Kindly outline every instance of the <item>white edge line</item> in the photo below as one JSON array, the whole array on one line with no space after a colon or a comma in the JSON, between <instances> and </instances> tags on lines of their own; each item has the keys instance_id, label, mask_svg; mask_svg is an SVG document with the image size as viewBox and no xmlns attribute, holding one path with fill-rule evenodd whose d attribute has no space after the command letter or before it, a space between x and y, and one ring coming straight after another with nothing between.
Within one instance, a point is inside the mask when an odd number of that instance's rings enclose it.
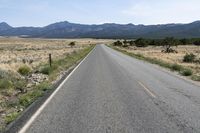
<instances>
[{"instance_id":1,"label":"white edge line","mask_svg":"<svg viewBox=\"0 0 200 133\"><path fill-rule=\"evenodd\" d=\"M31 117L25 125L20 129L18 133L25 133L27 130L31 125L34 121L40 114L43 110L48 104L51 100L61 88L64 84L70 77L79 67L86 59L93 51L96 47L95 46L92 50L74 69L66 78L57 88L49 97L40 107Z\"/></svg>"},{"instance_id":2,"label":"white edge line","mask_svg":"<svg viewBox=\"0 0 200 133\"><path fill-rule=\"evenodd\" d=\"M154 98L156 98L155 94L154 94L142 83L138 81L138 82L150 95Z\"/></svg>"}]
</instances>

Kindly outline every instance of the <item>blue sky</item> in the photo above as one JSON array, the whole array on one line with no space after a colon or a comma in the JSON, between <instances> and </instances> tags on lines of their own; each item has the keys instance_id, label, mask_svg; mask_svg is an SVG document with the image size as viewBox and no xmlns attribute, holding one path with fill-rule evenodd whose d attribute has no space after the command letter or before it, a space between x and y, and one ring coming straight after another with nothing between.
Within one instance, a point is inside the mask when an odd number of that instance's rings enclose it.
<instances>
[{"instance_id":1,"label":"blue sky","mask_svg":"<svg viewBox=\"0 0 200 133\"><path fill-rule=\"evenodd\" d=\"M186 23L198 20L200 20L200 0L0 0L0 22L6 22L13 26L44 26L54 22L65 21L87 24L115 23L119 23L123 24L127 23L140 24L152 24L175 23Z\"/></svg>"}]
</instances>

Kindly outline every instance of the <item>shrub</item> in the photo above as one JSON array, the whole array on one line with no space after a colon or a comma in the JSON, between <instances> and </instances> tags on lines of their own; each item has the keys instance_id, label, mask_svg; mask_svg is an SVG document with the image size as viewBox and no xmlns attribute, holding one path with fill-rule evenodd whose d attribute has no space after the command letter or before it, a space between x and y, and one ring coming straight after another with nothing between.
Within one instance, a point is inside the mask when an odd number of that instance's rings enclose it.
<instances>
[{"instance_id":1,"label":"shrub","mask_svg":"<svg viewBox=\"0 0 200 133\"><path fill-rule=\"evenodd\" d=\"M7 77L8 73L7 75L6 71L0 69L0 78L4 78Z\"/></svg>"},{"instance_id":2,"label":"shrub","mask_svg":"<svg viewBox=\"0 0 200 133\"><path fill-rule=\"evenodd\" d=\"M44 74L49 75L53 70L50 66L47 66L43 67L40 71L42 74Z\"/></svg>"},{"instance_id":3,"label":"shrub","mask_svg":"<svg viewBox=\"0 0 200 133\"><path fill-rule=\"evenodd\" d=\"M68 44L70 47L73 47L77 44L75 42L71 42Z\"/></svg>"},{"instance_id":4,"label":"shrub","mask_svg":"<svg viewBox=\"0 0 200 133\"><path fill-rule=\"evenodd\" d=\"M181 71L181 74L184 76L191 76L193 74L192 70L188 69L183 69L183 71Z\"/></svg>"},{"instance_id":5,"label":"shrub","mask_svg":"<svg viewBox=\"0 0 200 133\"><path fill-rule=\"evenodd\" d=\"M20 105L26 107L32 103L35 99L43 95L43 91L39 90L34 90L34 91L27 93L26 94L19 97L19 101Z\"/></svg>"},{"instance_id":6,"label":"shrub","mask_svg":"<svg viewBox=\"0 0 200 133\"><path fill-rule=\"evenodd\" d=\"M6 114L5 120L6 124L8 124L14 120L19 116L19 113L18 112L14 112L12 113L11 113L7 115Z\"/></svg>"},{"instance_id":7,"label":"shrub","mask_svg":"<svg viewBox=\"0 0 200 133\"><path fill-rule=\"evenodd\" d=\"M44 82L42 83L37 86L36 86L35 90L36 89L40 90L45 91L50 89L50 84L46 82Z\"/></svg>"},{"instance_id":8,"label":"shrub","mask_svg":"<svg viewBox=\"0 0 200 133\"><path fill-rule=\"evenodd\" d=\"M194 45L200 46L200 40L196 40L198 41L194 41Z\"/></svg>"},{"instance_id":9,"label":"shrub","mask_svg":"<svg viewBox=\"0 0 200 133\"><path fill-rule=\"evenodd\" d=\"M26 66L28 65L23 65L25 66L21 66L18 70L18 74L19 73L24 76L27 76L31 71L30 67Z\"/></svg>"},{"instance_id":10,"label":"shrub","mask_svg":"<svg viewBox=\"0 0 200 133\"><path fill-rule=\"evenodd\" d=\"M12 82L6 79L0 79L0 89L8 89L12 88L13 85Z\"/></svg>"},{"instance_id":11,"label":"shrub","mask_svg":"<svg viewBox=\"0 0 200 133\"><path fill-rule=\"evenodd\" d=\"M189 39L184 38L179 40L182 45L186 45L189 44Z\"/></svg>"},{"instance_id":12,"label":"shrub","mask_svg":"<svg viewBox=\"0 0 200 133\"><path fill-rule=\"evenodd\" d=\"M176 71L180 71L184 68L182 66L177 64L174 64L171 66L171 70Z\"/></svg>"},{"instance_id":13,"label":"shrub","mask_svg":"<svg viewBox=\"0 0 200 133\"><path fill-rule=\"evenodd\" d=\"M135 43L137 47L147 47L148 45L148 41L146 39L140 38L136 40Z\"/></svg>"},{"instance_id":14,"label":"shrub","mask_svg":"<svg viewBox=\"0 0 200 133\"><path fill-rule=\"evenodd\" d=\"M129 42L130 46L135 46L135 42L132 40L130 41Z\"/></svg>"},{"instance_id":15,"label":"shrub","mask_svg":"<svg viewBox=\"0 0 200 133\"><path fill-rule=\"evenodd\" d=\"M195 61L196 55L195 55L192 53L188 54L188 53L184 56L183 61L183 62L187 62L190 63Z\"/></svg>"},{"instance_id":16,"label":"shrub","mask_svg":"<svg viewBox=\"0 0 200 133\"><path fill-rule=\"evenodd\" d=\"M124 44L122 42L118 40L119 41L114 42L113 45L116 46L122 46Z\"/></svg>"},{"instance_id":17,"label":"shrub","mask_svg":"<svg viewBox=\"0 0 200 133\"><path fill-rule=\"evenodd\" d=\"M162 44L163 43L164 50L162 50L162 52L167 53L177 53L177 51L171 48L174 46L178 46L179 42L178 44L178 40L174 39L176 38L171 37L167 37L163 40Z\"/></svg>"},{"instance_id":18,"label":"shrub","mask_svg":"<svg viewBox=\"0 0 200 133\"><path fill-rule=\"evenodd\" d=\"M19 90L24 93L25 91L26 93L26 84L27 84L25 80L18 80L13 82L14 86L15 89Z\"/></svg>"},{"instance_id":19,"label":"shrub","mask_svg":"<svg viewBox=\"0 0 200 133\"><path fill-rule=\"evenodd\" d=\"M200 76L198 75L193 75L192 78L192 80L196 81L200 81Z\"/></svg>"}]
</instances>

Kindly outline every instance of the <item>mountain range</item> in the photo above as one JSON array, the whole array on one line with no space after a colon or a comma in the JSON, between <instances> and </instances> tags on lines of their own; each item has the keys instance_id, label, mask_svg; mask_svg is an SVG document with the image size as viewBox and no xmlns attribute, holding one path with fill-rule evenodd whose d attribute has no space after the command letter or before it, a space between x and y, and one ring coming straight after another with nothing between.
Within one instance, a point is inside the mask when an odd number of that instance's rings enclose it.
<instances>
[{"instance_id":1,"label":"mountain range","mask_svg":"<svg viewBox=\"0 0 200 133\"><path fill-rule=\"evenodd\" d=\"M63 21L65 22L60 22L48 25L49 26L39 27L13 27L4 22L0 23L0 36L7 36L5 37L12 36L28 37L39 38L103 38L108 39L110 38L115 39L122 38L126 39L133 38L137 38L141 37L148 38L162 38L166 37L187 38L200 38L200 21L196 21L191 23L185 24L173 24L145 25L123 24L108 23L97 25L91 25L81 24L71 23L67 21Z\"/></svg>"}]
</instances>

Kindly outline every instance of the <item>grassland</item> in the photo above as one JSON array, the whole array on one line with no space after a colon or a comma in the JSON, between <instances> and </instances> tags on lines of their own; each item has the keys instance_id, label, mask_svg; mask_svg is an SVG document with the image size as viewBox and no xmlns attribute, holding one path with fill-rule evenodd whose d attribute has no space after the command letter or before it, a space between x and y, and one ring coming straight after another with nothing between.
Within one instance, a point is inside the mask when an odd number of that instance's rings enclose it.
<instances>
[{"instance_id":1,"label":"grassland","mask_svg":"<svg viewBox=\"0 0 200 133\"><path fill-rule=\"evenodd\" d=\"M37 99L45 94L48 90L52 89L52 85L58 81L67 71L70 67L76 64L88 54L96 44L105 43L110 43L113 41L111 40L79 39L33 39L11 38L0 38L0 131L5 129L6 126L14 120L32 103ZM48 56L51 52L52 56L52 66L49 65L48 60ZM75 41L76 45L74 47L70 47L68 43Z\"/></svg>"},{"instance_id":2,"label":"grassland","mask_svg":"<svg viewBox=\"0 0 200 133\"><path fill-rule=\"evenodd\" d=\"M91 45L89 44L107 43L112 40L104 40L98 39L100 40L92 39L42 39L33 39L13 38L0 38L0 69L6 70L10 70L14 72L16 72L19 67L24 64L24 62L32 68L36 67L37 66L41 63L42 63L46 62L48 58L48 54L51 53L53 58L57 59L69 53L82 49L86 46ZM71 48L68 44L73 41L77 42L76 43L76 47Z\"/></svg>"}]
</instances>

